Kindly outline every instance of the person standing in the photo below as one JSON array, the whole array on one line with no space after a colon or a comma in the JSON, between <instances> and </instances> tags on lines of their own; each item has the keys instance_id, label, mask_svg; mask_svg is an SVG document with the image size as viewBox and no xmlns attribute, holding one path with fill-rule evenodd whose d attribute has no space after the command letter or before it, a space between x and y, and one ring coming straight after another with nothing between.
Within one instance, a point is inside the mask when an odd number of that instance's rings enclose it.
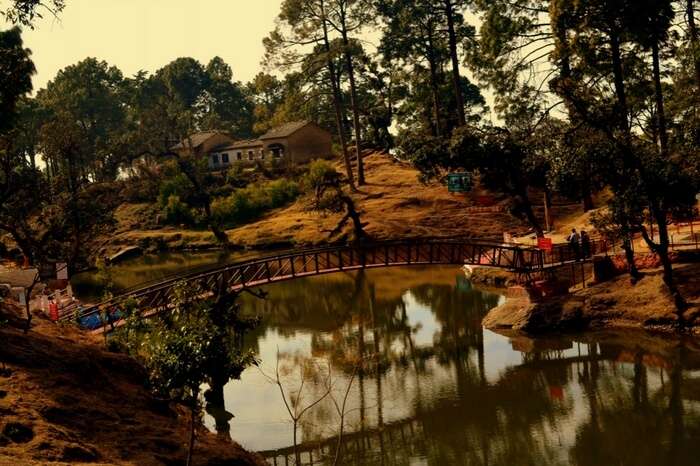
<instances>
[{"instance_id":1,"label":"person standing","mask_svg":"<svg viewBox=\"0 0 700 466\"><path fill-rule=\"evenodd\" d=\"M571 233L568 237L567 240L575 260L579 260L580 244L580 237L578 233L574 227Z\"/></svg>"},{"instance_id":2,"label":"person standing","mask_svg":"<svg viewBox=\"0 0 700 466\"><path fill-rule=\"evenodd\" d=\"M580 234L581 248L581 252L584 259L589 257L591 254L591 245L590 238L588 234L585 230L582 230Z\"/></svg>"}]
</instances>

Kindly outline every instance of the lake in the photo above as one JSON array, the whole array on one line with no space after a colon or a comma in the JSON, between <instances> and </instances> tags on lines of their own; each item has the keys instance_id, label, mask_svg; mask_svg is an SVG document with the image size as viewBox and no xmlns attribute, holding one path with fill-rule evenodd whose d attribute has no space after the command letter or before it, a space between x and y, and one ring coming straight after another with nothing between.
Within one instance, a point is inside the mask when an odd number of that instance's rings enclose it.
<instances>
[{"instance_id":1,"label":"lake","mask_svg":"<svg viewBox=\"0 0 700 466\"><path fill-rule=\"evenodd\" d=\"M267 286L268 298L261 300L244 293L241 298L246 314L261 316L261 325L248 335L246 345L257 353L261 366L248 368L240 379L208 394L204 422L209 429L263 454L271 464L294 464L294 416L297 420L296 450L303 464L332 464L338 451L340 465L375 465L698 465L696 446L700 440L700 347L695 340L681 341L637 331L611 331L539 338L522 335L503 335L483 329L480 322L486 313L505 299L497 291L474 288L458 267L403 267L344 273L299 279ZM109 279L120 289L173 274L245 257L213 253L148 256L110 267ZM74 278L74 288L84 296L99 296L102 285L91 273Z\"/></svg>"},{"instance_id":2,"label":"lake","mask_svg":"<svg viewBox=\"0 0 700 466\"><path fill-rule=\"evenodd\" d=\"M692 346L637 332L614 332L543 338L500 335L482 328L480 319L503 299L498 293L474 288L457 267L425 268L390 268L301 279L264 287L270 293L265 301L244 294L243 303L246 311L261 316L262 324L247 340L260 358L261 368L250 368L223 388L224 407L211 402L204 422L209 428L242 444L245 448L262 452L271 464L294 464L294 426L277 382L277 374L291 412L298 417L297 450L303 464L332 464L341 437L340 465L641 465L700 464L695 446L700 439L700 356ZM340 438L340 416L344 419L343 434Z\"/></svg>"}]
</instances>

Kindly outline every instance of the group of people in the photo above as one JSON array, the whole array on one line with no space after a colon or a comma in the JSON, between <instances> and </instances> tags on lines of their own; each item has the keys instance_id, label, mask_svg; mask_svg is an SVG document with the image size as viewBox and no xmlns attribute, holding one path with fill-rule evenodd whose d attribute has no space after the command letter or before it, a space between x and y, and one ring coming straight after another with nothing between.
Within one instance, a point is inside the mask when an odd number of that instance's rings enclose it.
<instances>
[{"instance_id":1,"label":"group of people","mask_svg":"<svg viewBox=\"0 0 700 466\"><path fill-rule=\"evenodd\" d=\"M575 228L573 228L571 234L567 237L567 241L576 259L586 258L590 257L591 253L591 243L590 238L588 234L585 230L581 230L580 235Z\"/></svg>"}]
</instances>

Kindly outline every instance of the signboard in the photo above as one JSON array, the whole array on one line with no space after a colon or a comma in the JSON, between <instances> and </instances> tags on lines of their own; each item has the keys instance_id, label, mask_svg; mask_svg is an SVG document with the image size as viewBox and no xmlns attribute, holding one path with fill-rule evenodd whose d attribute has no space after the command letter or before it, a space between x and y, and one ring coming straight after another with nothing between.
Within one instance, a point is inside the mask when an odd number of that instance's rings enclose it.
<instances>
[{"instance_id":1,"label":"signboard","mask_svg":"<svg viewBox=\"0 0 700 466\"><path fill-rule=\"evenodd\" d=\"M545 251L551 251L553 250L553 246L552 239L543 237L542 238L538 238L538 248Z\"/></svg>"},{"instance_id":2,"label":"signboard","mask_svg":"<svg viewBox=\"0 0 700 466\"><path fill-rule=\"evenodd\" d=\"M59 280L68 280L68 270L67 263L59 262L60 263L56 263L56 278Z\"/></svg>"},{"instance_id":3,"label":"signboard","mask_svg":"<svg viewBox=\"0 0 700 466\"><path fill-rule=\"evenodd\" d=\"M26 289L22 288L19 293L19 305L24 306L26 305L26 297L25 290Z\"/></svg>"},{"instance_id":4,"label":"signboard","mask_svg":"<svg viewBox=\"0 0 700 466\"><path fill-rule=\"evenodd\" d=\"M447 181L448 187L448 191L452 193L463 193L468 192L472 189L472 184L471 177L469 173L454 173L448 174Z\"/></svg>"}]
</instances>

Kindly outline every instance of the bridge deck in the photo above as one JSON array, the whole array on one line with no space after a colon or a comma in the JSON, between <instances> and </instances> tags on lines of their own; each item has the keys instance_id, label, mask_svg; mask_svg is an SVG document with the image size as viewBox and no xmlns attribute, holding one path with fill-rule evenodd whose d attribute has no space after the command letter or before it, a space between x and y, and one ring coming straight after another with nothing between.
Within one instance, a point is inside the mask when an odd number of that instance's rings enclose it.
<instances>
[{"instance_id":1,"label":"bridge deck","mask_svg":"<svg viewBox=\"0 0 700 466\"><path fill-rule=\"evenodd\" d=\"M90 328L102 327L108 323L102 321L105 310L111 322L119 319L118 308L126 299L134 299L142 313L167 307L174 288L178 283L184 282L209 292L222 284L233 290L258 286L303 277L369 268L396 266L437 265L475 265L497 267L527 276L581 260L565 245L557 245L550 251L514 244L503 244L465 239L427 239L422 240L390 241L296 250L260 258L223 265L201 272L180 275L128 290L109 300L89 308L80 315L81 324ZM593 242L588 256L607 251L605 243ZM74 318L73 313L67 312L61 316L62 321Z\"/></svg>"}]
</instances>

